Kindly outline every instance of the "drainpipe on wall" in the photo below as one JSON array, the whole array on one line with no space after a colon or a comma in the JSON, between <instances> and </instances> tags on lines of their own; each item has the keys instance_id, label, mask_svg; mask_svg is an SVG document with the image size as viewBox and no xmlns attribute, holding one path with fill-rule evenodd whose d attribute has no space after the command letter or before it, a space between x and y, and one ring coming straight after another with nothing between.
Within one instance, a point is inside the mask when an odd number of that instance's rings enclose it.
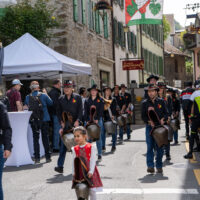
<instances>
[{"instance_id":1,"label":"drainpipe on wall","mask_svg":"<svg viewBox=\"0 0 200 200\"><path fill-rule=\"evenodd\" d=\"M115 56L115 51L114 36L114 22L113 24L114 20L114 15L113 14L114 10L113 5L113 0L111 0L111 5L113 9L113 11L111 11L111 19L112 33L112 44L113 58L114 63L113 64L113 74L114 78L113 76L114 84L115 86L116 84L116 71Z\"/></svg>"}]
</instances>

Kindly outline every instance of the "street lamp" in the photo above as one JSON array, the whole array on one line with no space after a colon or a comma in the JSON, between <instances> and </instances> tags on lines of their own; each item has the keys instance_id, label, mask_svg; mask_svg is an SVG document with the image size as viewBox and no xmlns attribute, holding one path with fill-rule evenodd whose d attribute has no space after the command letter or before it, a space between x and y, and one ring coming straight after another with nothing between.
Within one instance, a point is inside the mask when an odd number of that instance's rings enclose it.
<instances>
[{"instance_id":1,"label":"street lamp","mask_svg":"<svg viewBox=\"0 0 200 200\"><path fill-rule=\"evenodd\" d=\"M99 12L99 13L104 21L104 17L106 13L105 14L104 10L111 10L112 12L113 9L111 5L109 4L107 0L100 0L95 4L94 11L98 11L96 10L101 11L102 9L103 13Z\"/></svg>"}]
</instances>

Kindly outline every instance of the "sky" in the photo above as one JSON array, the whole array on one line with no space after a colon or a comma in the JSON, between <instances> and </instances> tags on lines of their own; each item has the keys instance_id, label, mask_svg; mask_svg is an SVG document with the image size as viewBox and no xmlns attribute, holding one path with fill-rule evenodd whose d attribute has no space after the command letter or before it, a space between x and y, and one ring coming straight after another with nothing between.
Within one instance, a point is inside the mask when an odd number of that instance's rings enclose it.
<instances>
[{"instance_id":1,"label":"sky","mask_svg":"<svg viewBox=\"0 0 200 200\"><path fill-rule=\"evenodd\" d=\"M187 13L186 12L186 10L184 9L186 6L186 4L196 3L200 3L200 0L164 0L164 14L174 14L175 19L184 27L186 26L184 25L189 25L192 20L186 19L186 14L191 14L193 14L195 13L190 10L188 10ZM200 11L200 7L198 11L199 13Z\"/></svg>"}]
</instances>

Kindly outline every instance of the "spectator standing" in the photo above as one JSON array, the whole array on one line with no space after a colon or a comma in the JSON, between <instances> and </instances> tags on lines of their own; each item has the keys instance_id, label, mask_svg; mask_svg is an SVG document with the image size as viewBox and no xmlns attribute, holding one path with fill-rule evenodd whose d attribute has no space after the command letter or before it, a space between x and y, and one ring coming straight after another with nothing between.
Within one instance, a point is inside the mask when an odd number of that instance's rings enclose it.
<instances>
[{"instance_id":1,"label":"spectator standing","mask_svg":"<svg viewBox=\"0 0 200 200\"><path fill-rule=\"evenodd\" d=\"M23 109L23 107L21 97L20 90L22 85L24 85L19 81L21 80L15 79L12 81L12 88L6 92L8 93L6 94L9 100L10 107L10 111L13 112L22 111Z\"/></svg>"},{"instance_id":2,"label":"spectator standing","mask_svg":"<svg viewBox=\"0 0 200 200\"><path fill-rule=\"evenodd\" d=\"M7 111L4 105L0 101L0 133L1 131L0 138L0 200L3 200L3 196L2 179L2 175L4 163L4 159L6 159L10 156L12 147L11 140L12 135L12 131L9 120L8 116Z\"/></svg>"},{"instance_id":3,"label":"spectator standing","mask_svg":"<svg viewBox=\"0 0 200 200\"><path fill-rule=\"evenodd\" d=\"M34 153L35 161L35 163L40 163L40 148L39 144L40 130L41 130L42 137L42 141L44 146L45 152L46 162L51 162L49 142L49 132L48 134L50 117L47 106L52 106L53 102L47 94L40 92L40 87L38 82L36 81L32 81L30 86L31 92L30 94L26 96L25 103L25 108L28 108L32 113L30 120L31 127L33 132Z\"/></svg>"},{"instance_id":4,"label":"spectator standing","mask_svg":"<svg viewBox=\"0 0 200 200\"><path fill-rule=\"evenodd\" d=\"M50 109L50 113L52 118L53 124L53 152L59 152L59 146L60 138L59 131L61 127L57 116L56 113L56 109L58 102L58 100L61 94L61 81L57 79L53 81L53 86L50 92L49 91L49 96L52 100L53 101L53 105Z\"/></svg>"}]
</instances>

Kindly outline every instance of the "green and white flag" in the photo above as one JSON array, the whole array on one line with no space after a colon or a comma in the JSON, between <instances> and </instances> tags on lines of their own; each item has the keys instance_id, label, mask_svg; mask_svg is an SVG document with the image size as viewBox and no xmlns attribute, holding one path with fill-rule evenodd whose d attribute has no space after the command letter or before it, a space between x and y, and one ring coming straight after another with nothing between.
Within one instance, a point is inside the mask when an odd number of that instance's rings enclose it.
<instances>
[{"instance_id":1,"label":"green and white flag","mask_svg":"<svg viewBox=\"0 0 200 200\"><path fill-rule=\"evenodd\" d=\"M162 24L163 6L163 1L165 0L125 0L126 18L126 24L129 26L140 24Z\"/></svg>"}]
</instances>

